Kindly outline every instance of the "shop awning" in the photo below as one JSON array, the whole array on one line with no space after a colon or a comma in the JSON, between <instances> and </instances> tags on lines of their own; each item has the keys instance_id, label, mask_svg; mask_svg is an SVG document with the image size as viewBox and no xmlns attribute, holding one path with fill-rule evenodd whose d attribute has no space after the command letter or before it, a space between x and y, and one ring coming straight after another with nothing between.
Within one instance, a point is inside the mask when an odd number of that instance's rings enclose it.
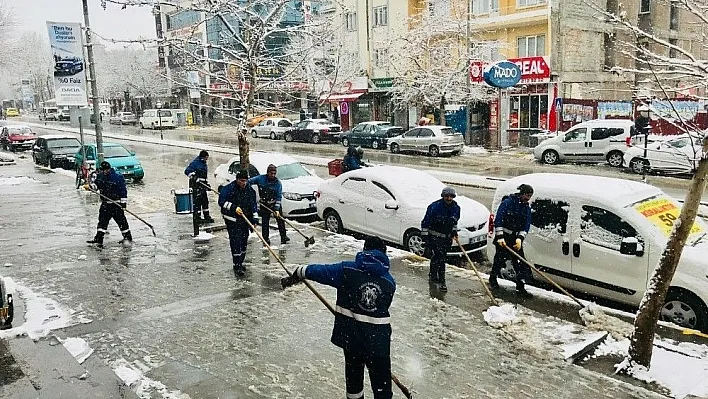
<instances>
[{"instance_id":1,"label":"shop awning","mask_svg":"<svg viewBox=\"0 0 708 399\"><path fill-rule=\"evenodd\" d=\"M351 93L347 94L322 95L319 101L340 102L349 102L355 100L365 93Z\"/></svg>"}]
</instances>

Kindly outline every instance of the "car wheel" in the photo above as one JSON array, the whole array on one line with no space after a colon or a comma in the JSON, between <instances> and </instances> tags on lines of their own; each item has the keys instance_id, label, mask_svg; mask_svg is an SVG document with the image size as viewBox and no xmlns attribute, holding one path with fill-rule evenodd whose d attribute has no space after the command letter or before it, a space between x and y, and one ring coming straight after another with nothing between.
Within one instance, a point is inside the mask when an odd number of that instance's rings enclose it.
<instances>
[{"instance_id":1,"label":"car wheel","mask_svg":"<svg viewBox=\"0 0 708 399\"><path fill-rule=\"evenodd\" d=\"M321 141L319 134L313 134L311 138L311 142L314 144L319 144Z\"/></svg>"},{"instance_id":2,"label":"car wheel","mask_svg":"<svg viewBox=\"0 0 708 399\"><path fill-rule=\"evenodd\" d=\"M708 309L701 299L691 292L683 289L675 288L670 288L663 306L660 313L661 320L674 323L683 327L704 331L708 330Z\"/></svg>"},{"instance_id":3,"label":"car wheel","mask_svg":"<svg viewBox=\"0 0 708 399\"><path fill-rule=\"evenodd\" d=\"M416 229L411 229L404 234L404 249L415 254L422 257L425 251L425 247L420 231Z\"/></svg>"},{"instance_id":4,"label":"car wheel","mask_svg":"<svg viewBox=\"0 0 708 399\"><path fill-rule=\"evenodd\" d=\"M428 152L431 157L437 157L440 155L438 146L432 145L431 145Z\"/></svg>"},{"instance_id":5,"label":"car wheel","mask_svg":"<svg viewBox=\"0 0 708 399\"><path fill-rule=\"evenodd\" d=\"M648 161L638 158L633 158L630 162L630 168L633 172L637 174L641 174L644 173L645 169L648 170L649 166L649 165Z\"/></svg>"},{"instance_id":6,"label":"car wheel","mask_svg":"<svg viewBox=\"0 0 708 399\"><path fill-rule=\"evenodd\" d=\"M285 141L287 142L291 142L293 141L293 137L291 133L286 133L284 137Z\"/></svg>"},{"instance_id":7,"label":"car wheel","mask_svg":"<svg viewBox=\"0 0 708 399\"><path fill-rule=\"evenodd\" d=\"M390 151L395 154L401 153L400 152L400 148L398 144L394 143L392 143L390 147Z\"/></svg>"},{"instance_id":8,"label":"car wheel","mask_svg":"<svg viewBox=\"0 0 708 399\"><path fill-rule=\"evenodd\" d=\"M607 159L608 164L613 167L621 167L623 163L623 155L621 152L617 151L613 151L608 154Z\"/></svg>"},{"instance_id":9,"label":"car wheel","mask_svg":"<svg viewBox=\"0 0 708 399\"><path fill-rule=\"evenodd\" d=\"M546 150L542 155L542 159L544 163L550 165L557 164L559 160L559 156L557 152L554 150Z\"/></svg>"},{"instance_id":10,"label":"car wheel","mask_svg":"<svg viewBox=\"0 0 708 399\"><path fill-rule=\"evenodd\" d=\"M140 127L141 129L145 129L145 128L143 124L144 123L140 123Z\"/></svg>"},{"instance_id":11,"label":"car wheel","mask_svg":"<svg viewBox=\"0 0 708 399\"><path fill-rule=\"evenodd\" d=\"M251 131L251 134L253 138L257 138L258 136L257 132L255 129Z\"/></svg>"},{"instance_id":12,"label":"car wheel","mask_svg":"<svg viewBox=\"0 0 708 399\"><path fill-rule=\"evenodd\" d=\"M53 169L57 167L57 165L55 161L53 161L50 157L48 164L50 169Z\"/></svg>"},{"instance_id":13,"label":"car wheel","mask_svg":"<svg viewBox=\"0 0 708 399\"><path fill-rule=\"evenodd\" d=\"M336 233L343 233L344 231L341 219L336 211L330 209L325 212L324 216L325 228L329 231Z\"/></svg>"},{"instance_id":14,"label":"car wheel","mask_svg":"<svg viewBox=\"0 0 708 399\"><path fill-rule=\"evenodd\" d=\"M377 140L373 140L371 143L372 150L373 149L379 149L379 141Z\"/></svg>"},{"instance_id":15,"label":"car wheel","mask_svg":"<svg viewBox=\"0 0 708 399\"><path fill-rule=\"evenodd\" d=\"M348 147L349 145L349 139L345 137L343 138L342 139L342 144L344 147Z\"/></svg>"},{"instance_id":16,"label":"car wheel","mask_svg":"<svg viewBox=\"0 0 708 399\"><path fill-rule=\"evenodd\" d=\"M272 140L276 140L277 138L275 133L273 132L271 132L270 135L270 139Z\"/></svg>"}]
</instances>

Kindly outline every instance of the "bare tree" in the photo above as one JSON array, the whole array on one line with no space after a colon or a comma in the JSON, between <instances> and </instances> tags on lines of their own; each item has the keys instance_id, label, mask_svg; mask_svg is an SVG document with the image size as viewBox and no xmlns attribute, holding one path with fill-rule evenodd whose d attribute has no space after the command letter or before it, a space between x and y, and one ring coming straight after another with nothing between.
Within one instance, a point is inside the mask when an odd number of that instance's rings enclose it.
<instances>
[{"instance_id":1,"label":"bare tree","mask_svg":"<svg viewBox=\"0 0 708 399\"><path fill-rule=\"evenodd\" d=\"M128 90L137 95L148 97L163 97L169 95L168 88L168 80L160 74L155 61L157 57L157 51L154 47L142 48L133 48L105 49L101 50L97 47L95 52L96 68L97 75L100 76L99 83L99 92L101 97L122 97L124 92Z\"/></svg>"},{"instance_id":2,"label":"bare tree","mask_svg":"<svg viewBox=\"0 0 708 399\"><path fill-rule=\"evenodd\" d=\"M9 5L7 0L0 0L0 29L4 34L0 36L0 53L6 54L12 42L12 30L11 28L15 26L15 20L13 10ZM11 57L0 57L0 66L9 63Z\"/></svg>"},{"instance_id":3,"label":"bare tree","mask_svg":"<svg viewBox=\"0 0 708 399\"><path fill-rule=\"evenodd\" d=\"M690 49L673 40L663 38L652 31L652 27L640 18L636 21L628 18L629 13L618 4L615 10L608 11L606 5L593 4L593 8L602 15L608 24L608 30L618 32L625 38L622 53L635 61L633 66L613 68L618 73L630 72L638 76L637 82L643 89L667 100L672 99L676 86L675 82L682 82L684 86L704 90L708 85L708 44L703 27L708 23L708 8L703 0L679 0L675 1L663 1L665 7L678 7L685 20L698 29L697 34L702 40L697 41L701 46ZM684 248L688 241L699 207L701 196L704 191L708 174L708 141L703 137L702 153L693 154L697 167L679 217L674 223L674 227L659 262L651 277L634 323L634 331L630 341L629 356L624 365L630 367L636 364L646 367L650 367L656 325L667 297L671 292L671 283ZM686 132L702 135L697 128L681 118L680 114L671 106L675 119L680 122L678 126ZM673 293L687 297L694 294L679 291ZM693 242L699 242L703 237L691 237ZM695 309L700 312L706 312L704 303L702 309ZM702 321L707 316L703 314L698 316ZM662 3L658 0L652 7Z\"/></svg>"}]
</instances>

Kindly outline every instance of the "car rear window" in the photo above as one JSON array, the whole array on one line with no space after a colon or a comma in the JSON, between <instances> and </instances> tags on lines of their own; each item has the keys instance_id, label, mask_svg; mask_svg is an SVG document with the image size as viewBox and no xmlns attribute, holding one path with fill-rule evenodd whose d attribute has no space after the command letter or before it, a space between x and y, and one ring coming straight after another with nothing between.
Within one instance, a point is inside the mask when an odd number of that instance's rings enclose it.
<instances>
[{"instance_id":1,"label":"car rear window","mask_svg":"<svg viewBox=\"0 0 708 399\"><path fill-rule=\"evenodd\" d=\"M19 128L10 127L9 129L8 127L8 134L13 135L33 135L35 134L31 129L27 127Z\"/></svg>"},{"instance_id":2,"label":"car rear window","mask_svg":"<svg viewBox=\"0 0 708 399\"><path fill-rule=\"evenodd\" d=\"M163 110L161 111L159 111L159 116L162 117L171 117L172 115L171 111Z\"/></svg>"},{"instance_id":3,"label":"car rear window","mask_svg":"<svg viewBox=\"0 0 708 399\"><path fill-rule=\"evenodd\" d=\"M80 147L80 143L78 140L71 138L66 138L64 139L53 139L47 140L47 145L50 149L51 148L77 147L76 148Z\"/></svg>"},{"instance_id":4,"label":"car rear window","mask_svg":"<svg viewBox=\"0 0 708 399\"><path fill-rule=\"evenodd\" d=\"M454 129L450 128L443 128L441 130L444 135L453 135L457 133Z\"/></svg>"}]
</instances>

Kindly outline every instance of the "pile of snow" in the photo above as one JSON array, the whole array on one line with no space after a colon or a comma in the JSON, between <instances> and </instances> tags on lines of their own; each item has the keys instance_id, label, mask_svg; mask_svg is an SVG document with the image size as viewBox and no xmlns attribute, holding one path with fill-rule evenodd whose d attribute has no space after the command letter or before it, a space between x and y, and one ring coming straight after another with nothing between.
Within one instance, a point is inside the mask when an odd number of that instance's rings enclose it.
<instances>
[{"instance_id":1,"label":"pile of snow","mask_svg":"<svg viewBox=\"0 0 708 399\"><path fill-rule=\"evenodd\" d=\"M488 150L483 147L479 146L468 146L466 145L463 149L463 154L466 155L471 155L488 154L489 152Z\"/></svg>"},{"instance_id":2,"label":"pile of snow","mask_svg":"<svg viewBox=\"0 0 708 399\"><path fill-rule=\"evenodd\" d=\"M60 341L70 354L81 364L93 353L93 349L89 347L88 343L82 338L77 338L71 337L64 340Z\"/></svg>"},{"instance_id":3,"label":"pile of snow","mask_svg":"<svg viewBox=\"0 0 708 399\"><path fill-rule=\"evenodd\" d=\"M212 234L204 231L202 231L196 236L191 238L196 242L204 242L209 241L213 238L216 237Z\"/></svg>"},{"instance_id":4,"label":"pile of snow","mask_svg":"<svg viewBox=\"0 0 708 399\"><path fill-rule=\"evenodd\" d=\"M483 312L484 319L487 324L495 328L500 328L512 325L512 324L520 322L516 306L512 304L504 304L500 306L492 306Z\"/></svg>"},{"instance_id":5,"label":"pile of snow","mask_svg":"<svg viewBox=\"0 0 708 399\"><path fill-rule=\"evenodd\" d=\"M151 379L145 376L142 371L134 367L125 359L119 359L113 363L113 369L117 376L142 399L150 399L154 397L160 397L164 399L190 399L190 396L178 390L168 390L166 386L160 382Z\"/></svg>"},{"instance_id":6,"label":"pile of snow","mask_svg":"<svg viewBox=\"0 0 708 399\"><path fill-rule=\"evenodd\" d=\"M633 333L633 325L616 317L605 314L598 305L591 303L579 311L580 316L586 326L598 331L606 331L612 335L616 339L620 339L628 337Z\"/></svg>"}]
</instances>

